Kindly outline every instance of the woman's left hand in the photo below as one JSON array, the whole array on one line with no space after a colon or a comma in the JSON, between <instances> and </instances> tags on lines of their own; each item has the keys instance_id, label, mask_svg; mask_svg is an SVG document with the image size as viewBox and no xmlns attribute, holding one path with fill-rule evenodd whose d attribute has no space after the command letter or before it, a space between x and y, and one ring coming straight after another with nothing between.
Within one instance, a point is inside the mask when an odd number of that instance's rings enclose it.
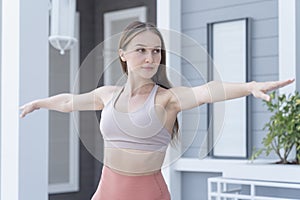
<instances>
[{"instance_id":1,"label":"woman's left hand","mask_svg":"<svg viewBox=\"0 0 300 200\"><path fill-rule=\"evenodd\" d=\"M266 93L270 91L275 90L279 88L283 87L292 83L296 79L287 79L289 80L279 81L259 82L252 82L251 91L254 97L264 99L262 100L270 101L270 96L267 94Z\"/></svg>"}]
</instances>

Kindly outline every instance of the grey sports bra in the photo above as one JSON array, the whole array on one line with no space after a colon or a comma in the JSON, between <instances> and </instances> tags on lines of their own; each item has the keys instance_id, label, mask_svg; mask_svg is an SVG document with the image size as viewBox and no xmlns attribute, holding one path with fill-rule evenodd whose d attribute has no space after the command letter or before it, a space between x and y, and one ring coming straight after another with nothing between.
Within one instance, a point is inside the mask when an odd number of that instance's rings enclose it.
<instances>
[{"instance_id":1,"label":"grey sports bra","mask_svg":"<svg viewBox=\"0 0 300 200\"><path fill-rule=\"evenodd\" d=\"M124 148L141 150L152 151L160 151L162 152L166 150L171 140L171 135L157 116L155 109L155 96L159 85L155 85L152 90L144 104L141 108L136 111L132 112L124 113L126 112L120 112L115 109L115 103L122 91L106 105L102 111L100 125L100 130L103 136L104 142L105 147L116 148Z\"/></svg>"}]
</instances>

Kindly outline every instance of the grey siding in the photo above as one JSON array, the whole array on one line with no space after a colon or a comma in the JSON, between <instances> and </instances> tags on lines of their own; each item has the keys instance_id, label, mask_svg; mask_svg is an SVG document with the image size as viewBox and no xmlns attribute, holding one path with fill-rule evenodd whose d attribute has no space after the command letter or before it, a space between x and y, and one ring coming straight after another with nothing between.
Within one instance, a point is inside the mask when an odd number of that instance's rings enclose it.
<instances>
[{"instance_id":1,"label":"grey siding","mask_svg":"<svg viewBox=\"0 0 300 200\"><path fill-rule=\"evenodd\" d=\"M206 200L208 199L207 190L207 179L211 177L221 176L223 174L219 173L197 173L187 172L183 172L182 175L182 190L183 192L181 200Z\"/></svg>"},{"instance_id":2,"label":"grey siding","mask_svg":"<svg viewBox=\"0 0 300 200\"><path fill-rule=\"evenodd\" d=\"M248 17L252 18L251 29L252 27L251 40L252 53L251 62L251 80L256 81L261 81L278 80L278 0L230 0L226 1L216 0L186 0L182 2L182 32L193 39L205 49L207 46L207 32L206 27L207 23ZM201 141L207 133L207 113L206 106L201 106L199 127L198 131L189 129L192 119L198 114L195 110L183 113L183 120L182 135L197 134L194 140L191 144L183 142L184 145L190 145L183 157L199 158L199 150L202 144ZM202 199L206 200L207 196L206 179L211 176L219 176L222 174L198 173L184 173L182 175L182 195L181 199L196 200ZM250 102L252 107L251 114L252 125L250 133L252 136L253 147L262 147L261 141L267 131L262 130L270 115L262 101L254 98L250 96ZM196 85L203 84L207 78L206 74L199 75L193 71L191 64L182 60L182 72L192 85ZM193 45L189 43L183 43L182 51L184 56L192 53ZM270 188L266 190L263 189L259 192L264 193L274 192L274 189ZM197 55L195 55L193 61L197 63ZM280 191L284 195L290 191ZM292 195L296 193L300 191L292 191ZM297 74L299 78L299 68ZM271 158L276 156L271 155Z\"/></svg>"},{"instance_id":3,"label":"grey siding","mask_svg":"<svg viewBox=\"0 0 300 200\"><path fill-rule=\"evenodd\" d=\"M252 64L251 69L251 80L257 81L278 80L278 0L246 0L242 1L234 0L225 1L215 0L210 1L206 0L188 0L182 2L182 32L195 40L199 44L205 48L207 47L207 32L206 27L207 23L226 20L248 17L252 18L251 29L252 27L251 39L252 55L251 60ZM250 133L253 137L253 146L257 147L261 147L261 139L265 133L262 129L268 118L269 114L264 106L262 101L251 97L252 111L251 109L253 125ZM183 62L183 75L187 77L193 85L202 84L207 77L196 76L187 66L190 64ZM184 155L186 157L197 157L200 145L196 140ZM199 126L201 131L205 133L207 126L207 113L205 107L203 106L200 118L204 120L200 122ZM183 44L183 52L188 52L191 47L190 44ZM183 125L183 134L189 134L191 133L187 126ZM190 121L192 114L184 114L185 121Z\"/></svg>"},{"instance_id":4,"label":"grey siding","mask_svg":"<svg viewBox=\"0 0 300 200\"><path fill-rule=\"evenodd\" d=\"M53 111L49 111L49 183L51 184L68 182L69 178L68 172L69 160L69 132L70 134L69 125L69 114ZM69 52L67 52L65 57L62 57L57 50L50 46L49 53L50 51L49 66L49 96L53 96L58 93L69 92L69 81L70 79L69 74L70 74L68 66L70 65L67 58L69 58Z\"/></svg>"}]
</instances>

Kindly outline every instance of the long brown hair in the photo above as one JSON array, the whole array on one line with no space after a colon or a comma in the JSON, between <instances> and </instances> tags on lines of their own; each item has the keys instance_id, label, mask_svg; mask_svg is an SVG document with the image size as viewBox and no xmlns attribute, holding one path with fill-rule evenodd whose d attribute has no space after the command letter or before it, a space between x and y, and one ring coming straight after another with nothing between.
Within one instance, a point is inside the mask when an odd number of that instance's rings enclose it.
<instances>
[{"instance_id":1,"label":"long brown hair","mask_svg":"<svg viewBox=\"0 0 300 200\"><path fill-rule=\"evenodd\" d=\"M146 23L138 21L135 21L131 23L124 29L119 42L119 49L127 50L126 49L126 48L130 41L136 36L141 33L145 31L150 31L154 33L160 38L161 42L161 59L160 64L156 73L151 79L158 85L166 89L168 89L172 87L171 83L170 82L167 77L166 70L166 53L164 41L162 36L160 32L156 27L156 26L150 23ZM179 127L177 117L172 130L172 139L178 137L178 135ZM119 57L120 62L124 73L128 74L127 65L126 61L121 61L123 60Z\"/></svg>"}]
</instances>

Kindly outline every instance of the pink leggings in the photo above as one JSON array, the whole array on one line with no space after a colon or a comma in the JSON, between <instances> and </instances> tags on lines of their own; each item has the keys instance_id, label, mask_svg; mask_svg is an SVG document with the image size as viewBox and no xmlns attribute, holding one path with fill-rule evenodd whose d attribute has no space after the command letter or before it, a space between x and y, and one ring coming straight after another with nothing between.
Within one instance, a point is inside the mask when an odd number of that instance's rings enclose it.
<instances>
[{"instance_id":1,"label":"pink leggings","mask_svg":"<svg viewBox=\"0 0 300 200\"><path fill-rule=\"evenodd\" d=\"M170 200L170 194L161 172L158 172L150 175L136 176L128 176L117 173L113 171L108 167L104 166L102 170L102 174L100 182L96 192L92 198L92 200Z\"/></svg>"}]
</instances>

